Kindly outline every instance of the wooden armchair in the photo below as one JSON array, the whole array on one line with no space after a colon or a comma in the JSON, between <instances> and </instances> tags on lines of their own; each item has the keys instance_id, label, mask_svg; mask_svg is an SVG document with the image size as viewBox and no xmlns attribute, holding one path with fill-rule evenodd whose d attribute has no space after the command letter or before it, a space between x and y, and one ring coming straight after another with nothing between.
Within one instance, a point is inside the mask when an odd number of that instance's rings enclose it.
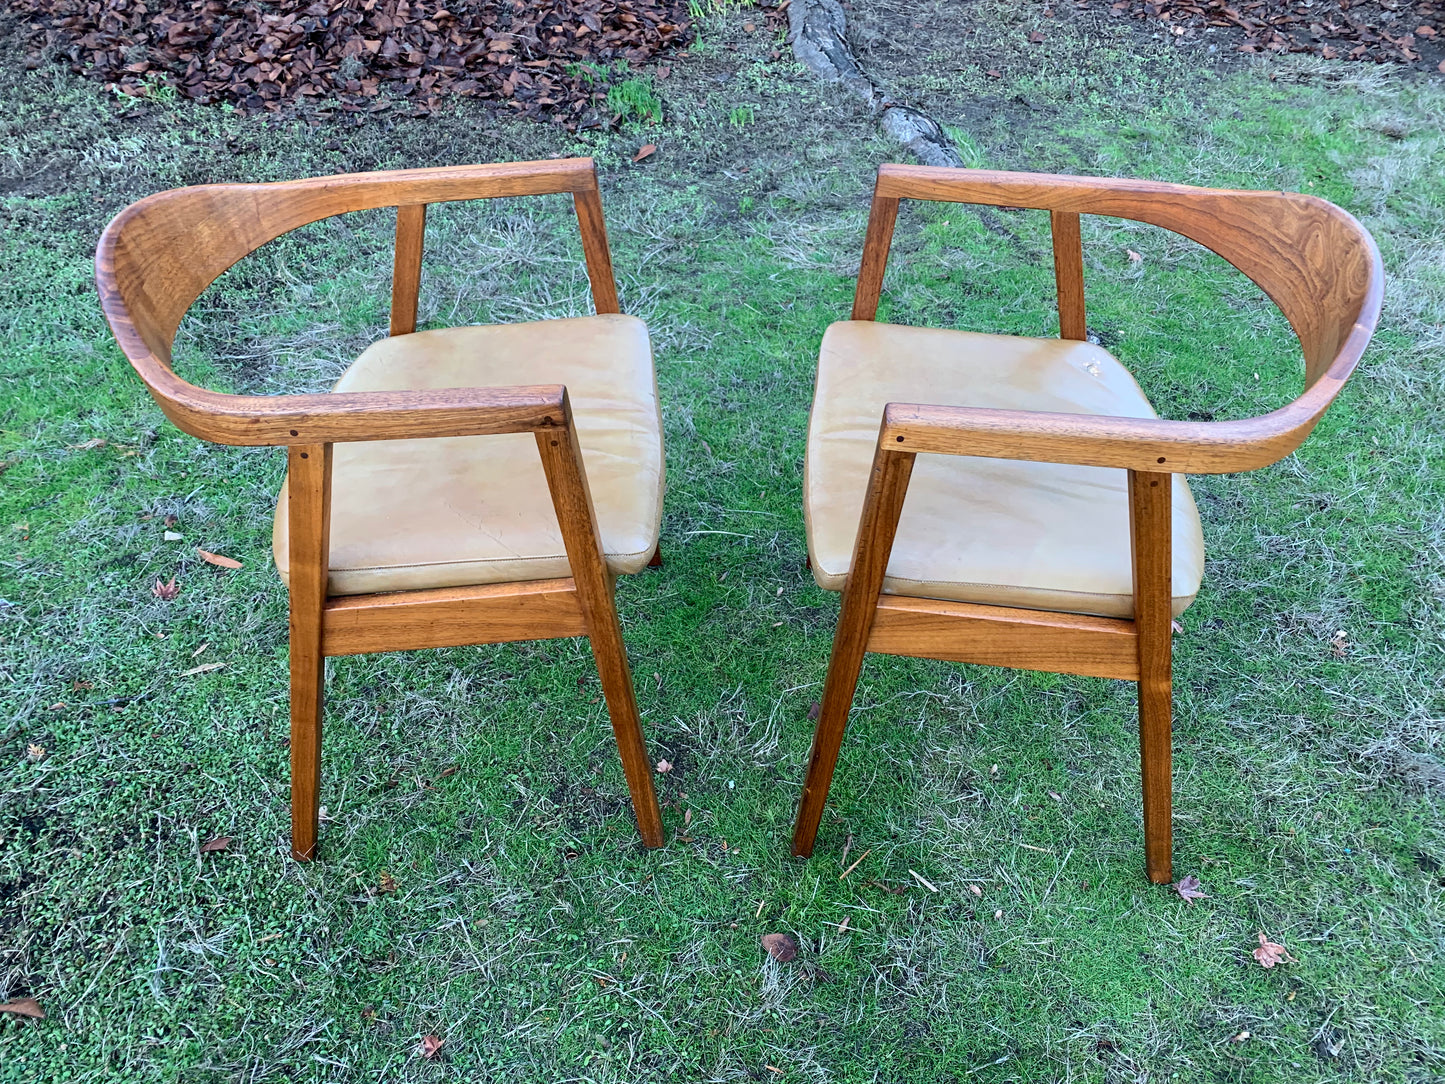
<instances>
[{"instance_id":1,"label":"wooden armchair","mask_svg":"<svg viewBox=\"0 0 1445 1084\"><path fill-rule=\"evenodd\" d=\"M1171 622L1193 599L1202 578L1203 535L1183 474L1244 472L1274 463L1301 444L1349 377L1372 334L1381 308L1382 270L1375 242L1353 217L1319 198L1276 192L1224 191L1142 181L884 165L877 178L851 320L832 325L823 338L807 448L805 501L810 563L819 585L844 595L792 844L794 855L811 855L865 652L1124 679L1137 682L1147 874L1154 883L1171 881ZM1287 317L1304 350L1304 393L1280 410L1245 421L1195 422L1160 419L1123 365L1086 339L1080 213L1128 218L1169 229L1213 250L1259 285ZM916 199L1049 210L1051 215L1061 339L1030 339L874 323L899 200Z\"/></svg>"},{"instance_id":2,"label":"wooden armchair","mask_svg":"<svg viewBox=\"0 0 1445 1084\"><path fill-rule=\"evenodd\" d=\"M653 848L663 843L661 819L613 595L616 574L638 571L656 556L663 486L661 426L648 333L641 321L620 314L595 172L590 158L334 176L285 183L211 185L164 192L129 206L106 229L97 252L97 280L103 308L117 341L166 415L190 435L225 444L286 446L289 474L277 508L274 554L290 595L292 850L298 860L313 858L317 838L324 661L326 656L579 636L590 639L643 841ZM398 208L390 333L360 356L331 393L258 397L217 393L193 386L171 371L171 342L186 310L216 277L248 253L290 230L335 214L389 206ZM586 318L414 332L427 203L551 193L572 193L597 315Z\"/></svg>"}]
</instances>

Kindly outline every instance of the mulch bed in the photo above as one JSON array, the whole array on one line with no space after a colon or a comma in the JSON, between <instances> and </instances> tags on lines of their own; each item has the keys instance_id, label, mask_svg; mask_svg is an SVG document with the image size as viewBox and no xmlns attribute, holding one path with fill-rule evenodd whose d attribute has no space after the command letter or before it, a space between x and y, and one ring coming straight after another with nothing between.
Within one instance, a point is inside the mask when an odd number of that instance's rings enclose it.
<instances>
[{"instance_id":1,"label":"mulch bed","mask_svg":"<svg viewBox=\"0 0 1445 1084\"><path fill-rule=\"evenodd\" d=\"M686 0L181 0L0 0L0 5L22 16L29 68L54 60L135 96L146 96L165 84L186 97L209 103L229 102L245 113L273 111L302 102L314 113L432 112L446 94L492 99L528 116L546 118L574 130L606 123L606 86L619 73L689 39Z\"/></svg>"},{"instance_id":2,"label":"mulch bed","mask_svg":"<svg viewBox=\"0 0 1445 1084\"><path fill-rule=\"evenodd\" d=\"M1311 53L1325 59L1405 64L1419 69L1445 71L1445 0L1077 0L1079 8L1107 9L1111 15L1153 22L1182 37L1220 30L1239 53Z\"/></svg>"}]
</instances>

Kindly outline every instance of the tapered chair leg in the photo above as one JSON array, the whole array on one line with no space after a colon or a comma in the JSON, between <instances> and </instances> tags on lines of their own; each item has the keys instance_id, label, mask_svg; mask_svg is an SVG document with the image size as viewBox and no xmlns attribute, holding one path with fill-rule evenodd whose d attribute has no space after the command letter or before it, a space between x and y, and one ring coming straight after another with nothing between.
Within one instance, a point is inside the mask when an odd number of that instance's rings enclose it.
<instances>
[{"instance_id":1,"label":"tapered chair leg","mask_svg":"<svg viewBox=\"0 0 1445 1084\"><path fill-rule=\"evenodd\" d=\"M912 453L877 449L875 456L851 565L844 591L820 712L815 731L792 839L792 855L806 858L812 855L877 608L878 600L915 458Z\"/></svg>"},{"instance_id":2,"label":"tapered chair leg","mask_svg":"<svg viewBox=\"0 0 1445 1084\"><path fill-rule=\"evenodd\" d=\"M1134 603L1139 665L1138 701L1146 862L1147 875L1153 883L1172 882L1172 671L1172 478L1170 474L1129 471L1129 490L1134 579Z\"/></svg>"},{"instance_id":3,"label":"tapered chair leg","mask_svg":"<svg viewBox=\"0 0 1445 1084\"><path fill-rule=\"evenodd\" d=\"M564 424L535 435L584 617L641 836L646 847L661 847L664 841L661 815L652 780L652 767L645 744L631 675L616 609L613 582L607 569L582 459L572 423L570 401L563 399Z\"/></svg>"},{"instance_id":4,"label":"tapered chair leg","mask_svg":"<svg viewBox=\"0 0 1445 1084\"><path fill-rule=\"evenodd\" d=\"M653 786L652 767L642 731L635 691L613 596L609 590L605 602L605 613L594 613L589 638L642 839L647 847L660 847L664 841L660 810Z\"/></svg>"},{"instance_id":5,"label":"tapered chair leg","mask_svg":"<svg viewBox=\"0 0 1445 1084\"><path fill-rule=\"evenodd\" d=\"M290 653L291 717L290 762L291 766L292 855L299 861L310 861L315 855L318 830L321 742L324 695L325 661L322 651L322 623L329 568L329 523L332 446L327 444L288 448L289 591L290 597L289 647Z\"/></svg>"}]
</instances>

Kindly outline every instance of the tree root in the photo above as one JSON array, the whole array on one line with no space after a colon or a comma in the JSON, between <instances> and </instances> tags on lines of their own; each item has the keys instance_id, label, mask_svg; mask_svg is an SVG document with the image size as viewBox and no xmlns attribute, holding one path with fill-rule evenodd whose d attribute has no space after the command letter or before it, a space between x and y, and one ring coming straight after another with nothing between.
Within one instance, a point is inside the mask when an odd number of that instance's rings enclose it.
<instances>
[{"instance_id":1,"label":"tree root","mask_svg":"<svg viewBox=\"0 0 1445 1084\"><path fill-rule=\"evenodd\" d=\"M793 0L788 6L789 40L798 59L823 81L840 83L875 113L883 130L904 146L926 165L959 167L963 165L959 154L937 122L918 110L883 98L860 67L846 39L846 19L839 0Z\"/></svg>"}]
</instances>

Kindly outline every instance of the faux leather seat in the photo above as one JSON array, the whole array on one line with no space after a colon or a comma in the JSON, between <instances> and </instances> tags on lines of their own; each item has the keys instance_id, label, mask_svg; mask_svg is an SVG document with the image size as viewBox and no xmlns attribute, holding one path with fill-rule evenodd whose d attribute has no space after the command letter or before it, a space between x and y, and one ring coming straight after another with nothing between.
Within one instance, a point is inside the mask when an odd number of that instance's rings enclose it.
<instances>
[{"instance_id":1,"label":"faux leather seat","mask_svg":"<svg viewBox=\"0 0 1445 1084\"><path fill-rule=\"evenodd\" d=\"M833 323L822 341L807 447L804 511L814 579L824 589L842 591L848 574L884 406L891 402L1155 418L1147 398L1124 366L1102 348L1085 342L990 335L858 321ZM920 453L916 460L882 591L891 594L1116 617L1133 616L1129 515L1125 470ZM1184 477L1174 475L1172 605L1176 617L1194 600L1203 576L1203 541L1197 510Z\"/></svg>"},{"instance_id":2,"label":"faux leather seat","mask_svg":"<svg viewBox=\"0 0 1445 1084\"><path fill-rule=\"evenodd\" d=\"M522 434L336 444L333 455L329 590L334 596L544 579L571 575L534 437ZM465 327L421 332L384 339L369 347L335 385L335 392L549 384L567 385L607 564L614 573L638 573L657 547L664 485L661 421L649 338L644 322L626 315L600 315L512 325ZM281 577L288 576L287 498L283 487L275 518L273 552Z\"/></svg>"}]
</instances>

